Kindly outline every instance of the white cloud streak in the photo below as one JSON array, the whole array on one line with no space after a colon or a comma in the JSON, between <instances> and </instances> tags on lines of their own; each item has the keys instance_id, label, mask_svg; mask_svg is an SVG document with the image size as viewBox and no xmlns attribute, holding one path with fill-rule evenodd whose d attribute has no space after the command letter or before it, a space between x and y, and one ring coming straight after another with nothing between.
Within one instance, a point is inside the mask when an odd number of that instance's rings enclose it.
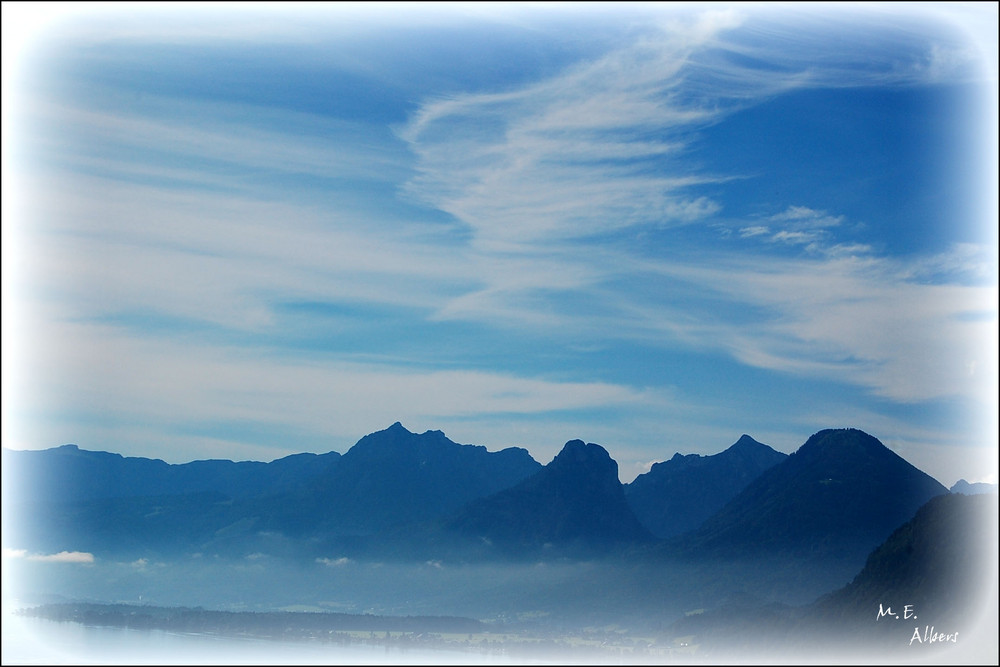
<instances>
[{"instance_id":1,"label":"white cloud streak","mask_svg":"<svg viewBox=\"0 0 1000 667\"><path fill-rule=\"evenodd\" d=\"M733 110L784 91L807 86L854 86L926 82L928 74L918 64L881 70L878 63L860 61L838 70L829 50L779 23L771 27L769 47L750 47L725 38L728 31L753 22L732 8L664 21L660 32L651 32L626 47L547 80L517 90L459 96L427 102L400 134L419 157L419 175L408 184L414 195L451 214L471 229L476 244L526 245L597 236L639 226L671 227L705 219L721 209L717 201L690 192L692 186L725 180L720 175L698 172L684 160L684 150L693 134ZM737 65L719 54L730 54L770 63L768 68ZM837 39L837 57L851 59L851 52ZM791 208L785 216L809 215L813 210ZM812 223L836 224L836 219L813 219ZM783 240L803 242L803 237L786 234Z\"/></svg>"},{"instance_id":2,"label":"white cloud streak","mask_svg":"<svg viewBox=\"0 0 1000 667\"><path fill-rule=\"evenodd\" d=\"M913 279L913 263L875 258L868 244L835 242L831 231L844 225L844 217L797 203L757 224L739 226L740 238L763 238L777 245L800 246L817 257L812 261L790 260L779 255L743 260L724 251L707 255L696 265L674 257L648 261L627 250L610 262L601 261L614 254L575 243L588 237L644 227L670 227L707 219L719 211L719 204L688 192L692 187L724 178L695 172L679 158L694 132L734 109L791 88L813 86L907 85L938 80L941 71L921 60L872 62L862 69L839 39L835 47L840 67L820 42L814 48L781 24L747 20L730 11L723 15L706 15L696 24L677 22L595 62L582 64L559 76L519 90L464 96L427 103L402 133L419 157L419 174L409 188L470 227L476 248L502 248L513 255L528 247L573 248L580 266L615 266L616 270L595 275L593 295L607 307L590 321L626 336L667 333L666 342L718 348L751 366L807 376L837 378L898 402L957 396L976 397L993 377L984 344L996 315L996 289L962 284L924 284ZM638 276L644 271L683 279L695 293L707 291L725 304L758 308L758 318L737 322L665 302L655 303L618 288L600 292L614 274ZM442 316L482 318L488 310L514 315L513 303L526 304L529 291L500 281L454 301L440 311ZM751 48L727 37L727 30L745 25L752 28L770 27L770 45ZM768 69L739 66L718 56L725 51L770 62ZM521 319L550 326L578 324L548 310ZM940 64L944 42L930 41L927 56ZM649 142L652 127L665 142ZM655 177L642 170L655 160Z\"/></svg>"},{"instance_id":3,"label":"white cloud streak","mask_svg":"<svg viewBox=\"0 0 1000 667\"><path fill-rule=\"evenodd\" d=\"M700 220L720 210L712 199L687 192L691 187L721 180L710 174L698 175L681 166L688 132L718 118L715 100L692 99L686 88L691 54L712 45L719 31L739 25L734 12L707 12L692 24L670 26L668 34L647 38L597 60L574 67L562 75L515 91L456 97L427 103L401 133L419 157L419 174L408 186L416 196L451 214L473 231L473 243L485 247L507 247L593 237L639 225L671 226ZM674 176L664 176L663 164L674 164Z\"/></svg>"},{"instance_id":4,"label":"white cloud streak","mask_svg":"<svg viewBox=\"0 0 1000 667\"><path fill-rule=\"evenodd\" d=\"M21 124L28 129L41 125L60 127L58 140L40 139L38 154L44 155L51 151L81 167L118 171L117 176L136 176L136 169L146 169L149 175L204 186L208 168L171 169L163 166L163 153L189 164L211 162L236 166L242 171L260 170L316 176L330 179L347 176L358 179L384 180L394 171L400 172L399 153L366 137L368 128L360 123L283 110L279 114L262 107L206 102L186 103L146 96L141 109L128 110L131 102L112 89L99 102L108 109L87 109L28 96L16 109L30 120ZM216 175L213 180L230 188L235 184L231 174L224 181ZM112 156L115 151L128 151L130 159L125 162Z\"/></svg>"},{"instance_id":5,"label":"white cloud streak","mask_svg":"<svg viewBox=\"0 0 1000 667\"><path fill-rule=\"evenodd\" d=\"M711 288L736 303L763 307L768 314L765 319L744 327L703 322L698 334L749 365L810 376L833 378L870 388L875 394L896 401L907 402L957 396L982 400L989 385L996 381L996 351L988 342L997 317L997 289L989 285L927 284L911 280L914 268L906 262L869 257L836 256L817 260L770 260L766 266L747 260L732 259L719 265L682 266L675 264L661 269Z\"/></svg>"},{"instance_id":6,"label":"white cloud streak","mask_svg":"<svg viewBox=\"0 0 1000 667\"><path fill-rule=\"evenodd\" d=\"M135 337L110 326L64 323L50 327L48 337L35 341L31 376L23 378L20 396L9 397L10 407L23 414L48 414L53 420L65 411L80 414L106 414L113 423L157 426L167 432L181 425L222 423L270 426L280 432L283 428L355 439L375 427L401 420L409 424L444 418L497 415L524 416L553 412L624 407L631 409L669 405L669 397L661 393L602 382L573 382L526 378L495 372L459 370L425 371L342 361L276 359L265 350L241 349L228 350L188 342Z\"/></svg>"},{"instance_id":7,"label":"white cloud streak","mask_svg":"<svg viewBox=\"0 0 1000 667\"><path fill-rule=\"evenodd\" d=\"M322 558L317 558L316 561L317 563L325 565L329 567L341 567L346 565L352 562L351 560L345 557L342 557L334 559L324 557Z\"/></svg>"},{"instance_id":8,"label":"white cloud streak","mask_svg":"<svg viewBox=\"0 0 1000 667\"><path fill-rule=\"evenodd\" d=\"M69 551L64 551L53 554L27 554L22 550L15 550L8 554L5 550L5 555L12 555L18 557L23 557L29 561L49 563L92 564L96 561L93 554L87 552Z\"/></svg>"}]
</instances>

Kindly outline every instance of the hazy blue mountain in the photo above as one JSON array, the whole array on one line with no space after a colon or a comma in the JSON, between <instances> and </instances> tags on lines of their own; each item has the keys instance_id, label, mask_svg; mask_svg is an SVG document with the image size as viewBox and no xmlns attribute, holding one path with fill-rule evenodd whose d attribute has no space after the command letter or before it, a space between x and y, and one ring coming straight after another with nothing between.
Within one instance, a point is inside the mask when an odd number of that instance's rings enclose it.
<instances>
[{"instance_id":1,"label":"hazy blue mountain","mask_svg":"<svg viewBox=\"0 0 1000 667\"><path fill-rule=\"evenodd\" d=\"M707 610L688 619L687 634L717 635L724 629L736 645L778 635L781 646L806 633L796 619L818 597L854 581L850 602L862 611L872 595L906 595L925 584L929 596L900 602L945 610L970 589L954 573L976 572L981 560L960 560L951 554L983 517L959 521L965 501L995 503L997 495L955 495L859 430L819 431L794 453L762 472L698 529L666 540L654 539L632 511L615 462L603 447L574 439L545 467L517 448L496 452L454 443L437 430L415 435L398 424L364 437L340 458L304 454L261 465L273 473L260 494L233 496L178 476L180 493L122 496L135 490L106 470L137 463L114 455L61 447L57 457L82 458L97 477L113 487L78 500L43 500L60 494L41 494L10 527L11 506L4 502L5 546L38 554L88 550L96 555L95 565L74 568L83 598L107 594L129 600L140 594L228 603L233 590L253 590L278 604L344 602L365 610L376 599L386 607L436 609L446 603L450 613L479 617L535 611L600 626L621 618L659 633L690 610ZM677 476L698 474L730 456L769 454L764 446L742 437L732 448L711 457L674 457ZM180 467L191 474L219 470L256 470L261 466L173 466L145 460L138 465L152 492L162 471ZM68 578L71 569L24 559L25 566ZM5 484L15 472L5 451Z\"/></svg>"},{"instance_id":2,"label":"hazy blue mountain","mask_svg":"<svg viewBox=\"0 0 1000 667\"><path fill-rule=\"evenodd\" d=\"M918 508L932 497L949 492L944 486L897 455L872 436L857 429L822 430L809 438L796 452L763 473L695 531L675 539L674 546L681 549L724 556L778 553L840 558L860 565L866 555L897 527L911 518Z\"/></svg>"},{"instance_id":3,"label":"hazy blue mountain","mask_svg":"<svg viewBox=\"0 0 1000 667\"><path fill-rule=\"evenodd\" d=\"M437 430L414 434L397 422L388 428L363 437L343 456L336 466L299 493L283 498L270 520L277 529L295 526L302 530L331 534L365 535L398 525L434 519L454 512L471 500L488 495L513 485L539 470L541 466L525 449L513 447L492 453L482 446L457 444Z\"/></svg>"},{"instance_id":4,"label":"hazy blue mountain","mask_svg":"<svg viewBox=\"0 0 1000 667\"><path fill-rule=\"evenodd\" d=\"M639 520L654 535L660 538L668 538L694 529L719 510L764 471L787 458L786 454L777 451L744 434L732 446L720 453L709 456L675 454L670 460L654 464L648 473L642 474L624 487L626 499Z\"/></svg>"},{"instance_id":5,"label":"hazy blue mountain","mask_svg":"<svg viewBox=\"0 0 1000 667\"><path fill-rule=\"evenodd\" d=\"M491 453L485 447L455 444L437 430L416 435L398 424L364 437L343 456L335 452L326 455L298 454L269 463L218 461L200 461L179 465L66 446L41 452L4 452L6 507L7 477L21 480L16 496L19 510L11 528L24 540L41 548L131 553L146 548L169 551L247 553L258 551L301 552L307 543L343 534L371 535L387 527L436 518L455 511L468 501L508 487L542 468L524 449L513 448Z\"/></svg>"},{"instance_id":6,"label":"hazy blue mountain","mask_svg":"<svg viewBox=\"0 0 1000 667\"><path fill-rule=\"evenodd\" d=\"M951 487L950 491L957 494L970 495L990 493L998 493L998 485L987 483L969 483L964 479L960 479Z\"/></svg>"},{"instance_id":7,"label":"hazy blue mountain","mask_svg":"<svg viewBox=\"0 0 1000 667\"><path fill-rule=\"evenodd\" d=\"M618 465L601 445L571 439L550 463L532 476L505 490L470 503L446 524L449 530L487 546L486 554L492 550L509 555L533 555L551 549L560 553L603 551L615 546L652 540L652 536L643 527L629 507L618 477Z\"/></svg>"},{"instance_id":8,"label":"hazy blue mountain","mask_svg":"<svg viewBox=\"0 0 1000 667\"><path fill-rule=\"evenodd\" d=\"M269 463L210 460L171 465L159 460L83 450L72 444L45 451L3 451L5 536L21 547L50 552L83 550L103 554L125 555L200 550L203 545L249 532L259 521L248 509L259 498L274 497L308 485L309 481L335 466L341 454L295 454Z\"/></svg>"},{"instance_id":9,"label":"hazy blue mountain","mask_svg":"<svg viewBox=\"0 0 1000 667\"><path fill-rule=\"evenodd\" d=\"M171 467L162 460L128 457L106 452L81 450L76 445L69 444L47 450L27 451L3 449L3 467L6 472L4 480L4 502L39 502L85 501L98 498L121 497L171 492L173 485L169 479Z\"/></svg>"},{"instance_id":10,"label":"hazy blue mountain","mask_svg":"<svg viewBox=\"0 0 1000 667\"><path fill-rule=\"evenodd\" d=\"M124 457L120 454L80 449L75 445L70 444L51 449L34 451L3 450L3 467L18 471L16 475L5 479L5 498L15 502L73 502L142 496L179 495L212 492L235 498L280 492L303 483L306 479L321 474L337 462L341 455L335 451L320 455L307 453L293 455L267 463L247 461L203 460L180 464L168 464L162 460L137 457Z\"/></svg>"},{"instance_id":11,"label":"hazy blue mountain","mask_svg":"<svg viewBox=\"0 0 1000 667\"><path fill-rule=\"evenodd\" d=\"M27 471L24 509L10 525L24 541L13 547L141 554L144 549L185 553L225 553L236 557L256 552L303 556L356 554L368 557L432 558L451 551L456 544L475 545L479 556L522 557L540 553L603 553L628 545L649 545L654 538L636 516L619 481L617 464L601 446L573 440L544 468L520 447L491 452L480 446L456 444L439 431L414 434L398 423L362 438L345 455L296 455L268 463L205 461L179 465L64 447L44 452L4 452L5 497L10 470ZM673 538L659 550L671 557L750 558L775 553L834 557L846 571L857 572L866 555L929 498L948 490L859 430L817 432L794 454L764 471L696 530ZM672 471L678 488L710 490L706 468L740 481L739 472L774 459L776 452L746 437L715 457L675 457L661 470ZM829 570L833 582L841 571Z\"/></svg>"}]
</instances>

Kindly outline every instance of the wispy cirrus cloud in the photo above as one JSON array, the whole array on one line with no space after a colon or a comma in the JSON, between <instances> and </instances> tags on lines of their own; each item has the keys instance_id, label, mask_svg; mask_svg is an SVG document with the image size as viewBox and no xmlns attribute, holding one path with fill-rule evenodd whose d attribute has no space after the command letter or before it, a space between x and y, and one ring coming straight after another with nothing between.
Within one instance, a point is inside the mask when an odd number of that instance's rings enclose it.
<instances>
[{"instance_id":1,"label":"wispy cirrus cloud","mask_svg":"<svg viewBox=\"0 0 1000 667\"><path fill-rule=\"evenodd\" d=\"M690 75L689 61L693 53L712 44L719 32L740 23L734 12L708 13L692 24L669 26L668 35L650 36L592 62L578 65L560 76L509 92L460 96L426 103L400 133L418 157L418 175L407 186L413 195L449 213L470 229L475 247L515 247L593 237L640 225L670 226L698 221L720 210L718 202L690 191L695 186L719 180L715 175L694 173L681 165L688 132L717 118L716 100L693 98L682 86Z\"/></svg>"},{"instance_id":2,"label":"wispy cirrus cloud","mask_svg":"<svg viewBox=\"0 0 1000 667\"><path fill-rule=\"evenodd\" d=\"M34 562L51 563L86 564L92 564L96 561L94 555L88 552L70 551L64 551L52 554L44 554L30 553L22 549L17 549L3 548L3 554L4 558L17 559L23 559Z\"/></svg>"},{"instance_id":3,"label":"wispy cirrus cloud","mask_svg":"<svg viewBox=\"0 0 1000 667\"><path fill-rule=\"evenodd\" d=\"M953 71L968 76L974 56L946 40L930 40L912 49L909 62L897 58L900 42L884 39L857 51L856 60L837 32L809 22L795 34L780 20L731 13L704 17L694 28L680 21L593 62L582 64L557 77L517 90L429 101L401 133L417 154L419 175L407 185L412 193L448 212L469 228L473 247L531 258L537 267L554 257L574 256L583 276L589 273L590 324L616 331L622 337L660 338L663 344L715 348L751 366L806 376L837 378L891 400L914 401L978 394L990 373L971 382L966 369L990 363L981 351L990 325L966 314L975 311L988 321L994 311L995 289L958 283L949 275L931 286L912 279L921 266L941 259L877 257L872 245L849 239L843 215L795 203L775 213L736 226L740 237L808 251L813 259L731 252L701 253L696 264L671 250L655 260L625 242L594 249L586 240L713 220L722 206L697 188L740 175L701 172L686 157L699 131L735 111L784 91L813 87L908 85L937 81L948 50ZM558 312L557 298L571 298L575 285L539 299L540 290L501 279L453 300L438 312L443 316L477 319L499 312L524 322L587 328ZM666 291L637 289L643 275L682 278ZM767 43L726 32L736 27L767 33ZM808 39L838 34L836 46ZM735 318L717 313L744 313Z\"/></svg>"},{"instance_id":4,"label":"wispy cirrus cloud","mask_svg":"<svg viewBox=\"0 0 1000 667\"><path fill-rule=\"evenodd\" d=\"M349 558L345 557L333 558L324 557L320 558L316 558L315 562L331 567L341 567L351 563L352 562Z\"/></svg>"},{"instance_id":5,"label":"wispy cirrus cloud","mask_svg":"<svg viewBox=\"0 0 1000 667\"><path fill-rule=\"evenodd\" d=\"M833 216L824 211L818 211L805 206L789 206L785 211L766 217L767 224L755 224L739 228L738 233L741 238L762 237L770 242L806 246L809 251L833 250L831 228L838 227L845 221L843 216ZM867 247L860 244L850 244L846 246L840 245L839 249L833 252L843 252L849 248L851 252L867 251Z\"/></svg>"},{"instance_id":6,"label":"wispy cirrus cloud","mask_svg":"<svg viewBox=\"0 0 1000 667\"><path fill-rule=\"evenodd\" d=\"M767 235L771 233L770 227L763 225L751 225L740 229L739 233L742 238L748 238L756 236Z\"/></svg>"},{"instance_id":7,"label":"wispy cirrus cloud","mask_svg":"<svg viewBox=\"0 0 1000 667\"><path fill-rule=\"evenodd\" d=\"M45 337L35 340L29 353L37 357L32 374L21 379L22 395L9 399L11 408L22 414L48 415L45 426L15 428L10 440L26 442L54 440L64 415L109 412L108 420L126 429L138 424L183 434L190 429L212 432L214 425L241 425L246 429L314 440L334 438L349 445L362 434L400 419L414 429L423 424L430 429L437 420L508 415L524 417L625 407L631 410L663 410L673 403L668 391L636 389L622 384L525 377L502 371L411 368L388 361L384 363L345 360L338 354L329 359L278 356L264 348L230 347L130 333L114 326L63 322L50 324ZM210 437L201 438L201 449L216 451L228 446Z\"/></svg>"},{"instance_id":8,"label":"wispy cirrus cloud","mask_svg":"<svg viewBox=\"0 0 1000 667\"><path fill-rule=\"evenodd\" d=\"M906 402L956 396L982 401L988 386L996 380L996 353L988 343L997 318L997 292L995 286L957 282L929 283L912 280L917 268L913 262L868 256L835 255L812 259L772 258L766 263L746 258L722 258L714 265L672 265L660 268L712 289L731 301L763 308L759 320L738 328L727 322L703 321L696 327L699 339L723 347L746 364L791 373L832 378L864 386L887 399ZM928 262L934 266L946 260L933 259Z\"/></svg>"},{"instance_id":9,"label":"wispy cirrus cloud","mask_svg":"<svg viewBox=\"0 0 1000 667\"><path fill-rule=\"evenodd\" d=\"M688 160L687 149L697 132L733 111L796 88L926 83L930 75L921 58L904 64L889 47L883 52L869 44L855 58L843 46L843 36L822 28L822 22L802 26L779 13L748 14L729 8L665 21L625 47L552 78L516 90L456 96L426 102L400 133L418 157L418 175L407 184L413 195L449 213L470 229L475 244L526 245L591 237L640 226L670 227L702 220L720 211L720 204L695 188L739 176L702 171ZM930 58L948 47L933 41L914 51ZM792 208L782 214L801 221L815 212ZM806 242L806 232L787 232L780 241ZM729 36L736 27L755 37L766 33L767 41ZM854 23L843 35L859 32ZM832 12L835 20L844 20L843 13Z\"/></svg>"},{"instance_id":10,"label":"wispy cirrus cloud","mask_svg":"<svg viewBox=\"0 0 1000 667\"><path fill-rule=\"evenodd\" d=\"M839 226L843 221L843 216L833 216L824 211L817 211L805 206L789 206L784 212L773 215L768 218L773 222L785 222L801 229L812 229Z\"/></svg>"},{"instance_id":11,"label":"wispy cirrus cloud","mask_svg":"<svg viewBox=\"0 0 1000 667\"><path fill-rule=\"evenodd\" d=\"M144 176L160 182L202 190L214 186L227 192L240 191L247 196L259 191L260 185L250 177L264 169L266 172L323 178L386 181L404 174L405 157L399 148L372 136L372 128L361 123L289 110L273 110L261 106L200 100L190 101L146 95L140 105L112 88L88 101L88 106L52 100L30 94L15 108L27 133L39 132L36 140L32 141L32 160L52 160L69 169L84 173L98 173L132 181ZM52 141L52 128L58 128L56 141ZM19 143L33 139L21 137Z\"/></svg>"}]
</instances>

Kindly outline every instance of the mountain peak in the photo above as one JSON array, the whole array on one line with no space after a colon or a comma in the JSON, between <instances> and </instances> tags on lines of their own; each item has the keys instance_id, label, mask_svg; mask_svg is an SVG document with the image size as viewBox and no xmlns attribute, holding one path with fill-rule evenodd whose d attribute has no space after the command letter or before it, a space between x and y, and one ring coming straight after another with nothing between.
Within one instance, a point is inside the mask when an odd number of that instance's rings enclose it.
<instances>
[{"instance_id":1,"label":"mountain peak","mask_svg":"<svg viewBox=\"0 0 1000 667\"><path fill-rule=\"evenodd\" d=\"M845 563L865 555L887 537L895 527L912 517L917 508L932 497L948 492L941 484L906 461L874 437L858 429L825 429L812 435L797 451L763 473L690 536L689 542L703 548L720 549L735 552L777 550L843 557Z\"/></svg>"},{"instance_id":2,"label":"mountain peak","mask_svg":"<svg viewBox=\"0 0 1000 667\"><path fill-rule=\"evenodd\" d=\"M880 451L887 448L878 439L859 429L853 428L842 428L840 429L828 429L822 430L809 437L807 441L799 448L798 452L809 453L814 453L822 451L836 451L839 455L851 451L859 453L863 451L870 452Z\"/></svg>"},{"instance_id":3,"label":"mountain peak","mask_svg":"<svg viewBox=\"0 0 1000 667\"><path fill-rule=\"evenodd\" d=\"M567 442L562 449L547 467L559 474L583 474L587 478L595 481L600 480L612 486L616 486L620 484L618 476L618 464L602 446L592 443L585 443L581 440L575 439Z\"/></svg>"},{"instance_id":4,"label":"mountain peak","mask_svg":"<svg viewBox=\"0 0 1000 667\"><path fill-rule=\"evenodd\" d=\"M970 483L963 478L958 480L950 489L951 493L966 495L972 495L997 492L997 485L993 484L980 482L974 483Z\"/></svg>"},{"instance_id":5,"label":"mountain peak","mask_svg":"<svg viewBox=\"0 0 1000 667\"><path fill-rule=\"evenodd\" d=\"M429 431L419 434L409 431L398 421L383 430L374 432L363 437L345 453L346 460L351 461L359 457L372 463L376 461L383 463L388 459L401 456L424 457L430 452L447 450L464 447L447 438L442 431Z\"/></svg>"},{"instance_id":6,"label":"mountain peak","mask_svg":"<svg viewBox=\"0 0 1000 667\"><path fill-rule=\"evenodd\" d=\"M762 443L758 442L752 437L747 434L742 434L738 440L730 447L730 449L737 448L745 448L753 446L762 446Z\"/></svg>"},{"instance_id":7,"label":"mountain peak","mask_svg":"<svg viewBox=\"0 0 1000 667\"><path fill-rule=\"evenodd\" d=\"M539 548L604 549L616 544L644 541L650 537L627 505L618 475L618 465L603 446L578 440L569 440L556 457L546 466L518 484L491 496L472 503L449 524L452 530L483 539L503 550L511 550L524 554Z\"/></svg>"},{"instance_id":8,"label":"mountain peak","mask_svg":"<svg viewBox=\"0 0 1000 667\"><path fill-rule=\"evenodd\" d=\"M626 498L636 515L653 534L662 537L671 537L696 528L764 471L782 461L787 456L744 434L739 440L724 451L710 456L676 453L667 461L654 464L648 473L639 476L625 487Z\"/></svg>"},{"instance_id":9,"label":"mountain peak","mask_svg":"<svg viewBox=\"0 0 1000 667\"><path fill-rule=\"evenodd\" d=\"M568 459L579 461L614 462L607 450L598 444L588 443L578 439L574 439L567 442L561 451L553 460Z\"/></svg>"}]
</instances>

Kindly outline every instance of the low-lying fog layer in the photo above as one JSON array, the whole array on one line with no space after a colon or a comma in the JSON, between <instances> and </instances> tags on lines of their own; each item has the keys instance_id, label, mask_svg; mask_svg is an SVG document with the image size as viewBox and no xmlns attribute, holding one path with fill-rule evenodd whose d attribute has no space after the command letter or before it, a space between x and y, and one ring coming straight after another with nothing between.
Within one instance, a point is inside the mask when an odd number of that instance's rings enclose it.
<instances>
[{"instance_id":1,"label":"low-lying fog layer","mask_svg":"<svg viewBox=\"0 0 1000 667\"><path fill-rule=\"evenodd\" d=\"M118 562L95 559L91 562L57 562L6 557L4 595L31 602L72 600L197 607L237 611L326 611L388 615L457 615L492 621L513 621L528 618L557 618L573 623L626 622L660 627L691 610L737 595L790 604L805 604L827 591L847 583L853 573L833 571L802 586L792 572L767 570L766 563L714 567L710 562L625 564L617 561L544 561L516 564L458 564L436 561L413 564L357 561L335 555L304 562L251 553L242 559L231 560L199 555L168 562L151 559Z\"/></svg>"},{"instance_id":2,"label":"low-lying fog layer","mask_svg":"<svg viewBox=\"0 0 1000 667\"><path fill-rule=\"evenodd\" d=\"M831 570L820 577L813 563L805 586L801 572L756 563L577 561L561 561L512 564L461 564L433 561L416 564L359 561L333 555L304 562L255 553L236 560L199 555L168 562L150 558L124 562L85 557L37 558L8 551L3 568L4 621L3 664L163 664L387 664L498 664L688 662L693 659L745 663L776 661L774 653L743 651L727 660L723 653L695 652L678 628L699 617L711 622L712 610L725 605L754 610L751 615L785 605L804 605L851 580L852 573ZM381 641L381 635L346 644L329 641L296 641L100 627L12 615L14 608L69 601L244 611L334 612L383 616L458 616L480 620L491 637L516 637L514 642L495 639L487 651L464 635L444 650L435 641ZM918 646L913 657L934 662L945 649L962 652L965 662L976 662L984 646L973 642L976 628L962 627L962 643L956 646ZM563 647L576 647L578 638L603 634L622 638L620 651L596 650L573 656L559 654ZM782 660L854 663L847 644L841 656L836 648L819 656L782 652ZM525 651L525 636L541 639L539 652ZM992 629L981 636L996 638Z\"/></svg>"},{"instance_id":3,"label":"low-lying fog layer","mask_svg":"<svg viewBox=\"0 0 1000 667\"><path fill-rule=\"evenodd\" d=\"M16 616L5 611L3 621L3 664L117 664L122 665L157 664L273 664L277 665L324 664L397 664L455 665L528 664L531 660L487 653L371 645L346 646L312 642L301 642L172 633L163 631L89 626Z\"/></svg>"}]
</instances>

